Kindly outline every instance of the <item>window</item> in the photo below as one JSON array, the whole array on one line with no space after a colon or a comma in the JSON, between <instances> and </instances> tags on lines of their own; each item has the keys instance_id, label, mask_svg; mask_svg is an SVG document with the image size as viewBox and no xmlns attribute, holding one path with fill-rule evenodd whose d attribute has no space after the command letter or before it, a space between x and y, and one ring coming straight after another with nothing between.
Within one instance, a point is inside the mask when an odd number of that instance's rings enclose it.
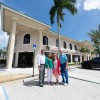
<instances>
[{"instance_id":1,"label":"window","mask_svg":"<svg viewBox=\"0 0 100 100\"><path fill-rule=\"evenodd\" d=\"M66 54L66 55L68 59L69 64L71 61L71 55L70 54Z\"/></svg>"},{"instance_id":2,"label":"window","mask_svg":"<svg viewBox=\"0 0 100 100\"><path fill-rule=\"evenodd\" d=\"M63 45L63 46L66 50L67 46L66 48L66 42L64 40Z\"/></svg>"},{"instance_id":3,"label":"window","mask_svg":"<svg viewBox=\"0 0 100 100\"><path fill-rule=\"evenodd\" d=\"M27 33L24 37L23 45L24 44L30 44L30 35L28 34Z\"/></svg>"},{"instance_id":4,"label":"window","mask_svg":"<svg viewBox=\"0 0 100 100\"><path fill-rule=\"evenodd\" d=\"M72 44L70 42L69 47L71 51L72 49Z\"/></svg>"},{"instance_id":5,"label":"window","mask_svg":"<svg viewBox=\"0 0 100 100\"><path fill-rule=\"evenodd\" d=\"M48 37L47 36L43 36L43 45L48 45Z\"/></svg>"},{"instance_id":6,"label":"window","mask_svg":"<svg viewBox=\"0 0 100 100\"><path fill-rule=\"evenodd\" d=\"M56 39L56 47L58 47L58 39Z\"/></svg>"},{"instance_id":7,"label":"window","mask_svg":"<svg viewBox=\"0 0 100 100\"><path fill-rule=\"evenodd\" d=\"M77 46L75 44L75 49L77 52Z\"/></svg>"}]
</instances>

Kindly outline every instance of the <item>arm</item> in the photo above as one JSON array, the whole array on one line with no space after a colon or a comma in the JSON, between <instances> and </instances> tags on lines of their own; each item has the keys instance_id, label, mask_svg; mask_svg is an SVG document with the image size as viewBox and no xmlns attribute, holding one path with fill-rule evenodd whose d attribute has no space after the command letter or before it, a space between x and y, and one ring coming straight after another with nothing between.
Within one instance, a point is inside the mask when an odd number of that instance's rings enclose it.
<instances>
[{"instance_id":1,"label":"arm","mask_svg":"<svg viewBox=\"0 0 100 100\"><path fill-rule=\"evenodd\" d=\"M68 60L66 55L65 54L66 58L66 68L68 71Z\"/></svg>"},{"instance_id":2,"label":"arm","mask_svg":"<svg viewBox=\"0 0 100 100\"><path fill-rule=\"evenodd\" d=\"M48 62L48 58L45 59L45 65L47 69L49 65Z\"/></svg>"},{"instance_id":3,"label":"arm","mask_svg":"<svg viewBox=\"0 0 100 100\"><path fill-rule=\"evenodd\" d=\"M68 71L68 61L66 61L66 68Z\"/></svg>"},{"instance_id":4,"label":"arm","mask_svg":"<svg viewBox=\"0 0 100 100\"><path fill-rule=\"evenodd\" d=\"M40 70L40 56L38 56L37 61L38 66L38 70Z\"/></svg>"}]
</instances>

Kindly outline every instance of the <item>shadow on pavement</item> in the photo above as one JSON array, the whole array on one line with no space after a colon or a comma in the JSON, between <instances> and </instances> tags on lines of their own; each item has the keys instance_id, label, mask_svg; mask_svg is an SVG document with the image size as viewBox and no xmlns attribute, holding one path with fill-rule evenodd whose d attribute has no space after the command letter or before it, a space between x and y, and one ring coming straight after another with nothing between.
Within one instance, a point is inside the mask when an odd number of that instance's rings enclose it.
<instances>
[{"instance_id":1,"label":"shadow on pavement","mask_svg":"<svg viewBox=\"0 0 100 100\"><path fill-rule=\"evenodd\" d=\"M23 85L30 87L35 86L39 86L39 82L38 79L34 79L34 80L27 81L23 81Z\"/></svg>"},{"instance_id":2,"label":"shadow on pavement","mask_svg":"<svg viewBox=\"0 0 100 100\"><path fill-rule=\"evenodd\" d=\"M30 87L35 86L39 86L39 82L38 79L34 79L34 80L27 81L23 81L23 85L26 86ZM57 83L54 82L52 82L52 86L53 86ZM59 85L63 85L62 82L59 82ZM46 82L45 80L44 85L47 85L47 81Z\"/></svg>"}]
</instances>

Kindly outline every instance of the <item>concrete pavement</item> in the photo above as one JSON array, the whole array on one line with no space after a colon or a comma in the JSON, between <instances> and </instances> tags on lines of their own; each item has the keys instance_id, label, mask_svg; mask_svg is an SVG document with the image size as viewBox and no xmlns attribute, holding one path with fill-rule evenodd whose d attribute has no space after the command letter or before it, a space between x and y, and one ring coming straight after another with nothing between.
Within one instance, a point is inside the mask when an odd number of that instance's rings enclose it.
<instances>
[{"instance_id":1,"label":"concrete pavement","mask_svg":"<svg viewBox=\"0 0 100 100\"><path fill-rule=\"evenodd\" d=\"M100 85L98 84L96 84L88 82L75 79L71 78L69 78L69 85L66 86L62 85L61 80L62 80L61 75L59 78L60 82L59 86L57 86L53 84L53 86L45 84L43 88L38 86L38 76L33 77L24 79L24 83L23 80L19 80L11 82L9 82L1 84L1 86L4 86L9 97L9 100L67 100L65 99L72 100L100 100ZM56 82L55 77L53 77L53 82ZM45 81L47 81L47 78L45 78Z\"/></svg>"},{"instance_id":2,"label":"concrete pavement","mask_svg":"<svg viewBox=\"0 0 100 100\"><path fill-rule=\"evenodd\" d=\"M0 83L2 83L15 80L22 79L30 77L32 77L33 73L33 68L14 68L10 70L4 69L0 69ZM100 84L100 78L98 77L91 76L79 73L75 73L74 71L69 70L69 77L77 79L86 81L98 84ZM38 75L39 73L38 72L38 68L34 68L34 75ZM76 66L72 66L71 69L78 68Z\"/></svg>"}]
</instances>

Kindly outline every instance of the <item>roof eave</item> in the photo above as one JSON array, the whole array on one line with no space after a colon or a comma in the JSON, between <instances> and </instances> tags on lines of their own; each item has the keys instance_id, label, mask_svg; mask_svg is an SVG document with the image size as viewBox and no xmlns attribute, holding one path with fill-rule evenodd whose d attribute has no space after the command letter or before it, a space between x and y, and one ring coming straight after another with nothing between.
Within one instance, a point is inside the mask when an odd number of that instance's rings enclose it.
<instances>
[{"instance_id":1,"label":"roof eave","mask_svg":"<svg viewBox=\"0 0 100 100\"><path fill-rule=\"evenodd\" d=\"M1 19L2 29L2 31L4 27L3 26L3 20L4 22L3 15L3 9L8 9L8 10L20 15L29 19L36 22L37 23L38 23L46 27L47 27L47 29L51 28L52 27L48 25L33 18L24 14L23 13L9 7L8 7L1 3Z\"/></svg>"}]
</instances>

